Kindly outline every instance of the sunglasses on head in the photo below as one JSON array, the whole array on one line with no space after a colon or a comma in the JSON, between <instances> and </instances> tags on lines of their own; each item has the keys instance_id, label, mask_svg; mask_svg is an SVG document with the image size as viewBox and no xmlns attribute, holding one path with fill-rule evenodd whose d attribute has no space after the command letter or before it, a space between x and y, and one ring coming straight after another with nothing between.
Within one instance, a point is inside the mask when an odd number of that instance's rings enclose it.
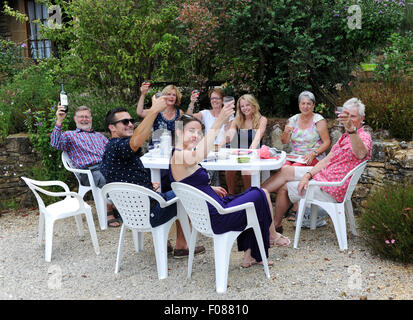
<instances>
[{"instance_id":1,"label":"sunglasses on head","mask_svg":"<svg viewBox=\"0 0 413 320\"><path fill-rule=\"evenodd\" d=\"M123 119L112 122L113 126L114 125L120 122L125 125L128 125L129 123L129 122L133 124L134 124L135 120L136 119L131 118L129 119Z\"/></svg>"}]
</instances>

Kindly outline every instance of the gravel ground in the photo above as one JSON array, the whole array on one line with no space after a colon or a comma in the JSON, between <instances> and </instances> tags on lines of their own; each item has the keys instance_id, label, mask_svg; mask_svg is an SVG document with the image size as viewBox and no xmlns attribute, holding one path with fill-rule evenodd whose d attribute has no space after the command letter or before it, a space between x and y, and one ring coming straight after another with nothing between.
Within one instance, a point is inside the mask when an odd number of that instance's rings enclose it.
<instances>
[{"instance_id":1,"label":"gravel ground","mask_svg":"<svg viewBox=\"0 0 413 320\"><path fill-rule=\"evenodd\" d=\"M73 218L57 221L55 225L51 264L44 261L44 246L39 246L37 240L38 210L9 211L0 216L0 300L64 299L73 300L92 300L96 299L111 300L149 299L168 300L280 300L289 299L322 300L396 299L400 300L413 299L413 265L406 266L376 257L366 246L361 238L348 235L349 251L339 252L331 221L325 226L314 230L302 229L299 249L295 250L292 246L271 248L270 257L275 263L270 269L271 278L267 279L262 267L256 265L248 269L240 268L242 253L233 246L229 269L227 294L219 295L215 292L215 282L212 239L201 236L198 243L206 246L206 253L196 256L191 279L187 279L187 260L168 257L169 277L161 282L157 277L155 258L150 234L145 234L145 252L134 252L131 233L126 234L124 246L124 254L119 274L114 275L114 269L120 228L110 228L104 231L97 229L101 255L95 255L85 222L85 235L83 239L78 236ZM293 241L295 229L292 222L284 221L284 234ZM170 235L173 244L175 226ZM96 215L94 224L98 226Z\"/></svg>"}]
</instances>

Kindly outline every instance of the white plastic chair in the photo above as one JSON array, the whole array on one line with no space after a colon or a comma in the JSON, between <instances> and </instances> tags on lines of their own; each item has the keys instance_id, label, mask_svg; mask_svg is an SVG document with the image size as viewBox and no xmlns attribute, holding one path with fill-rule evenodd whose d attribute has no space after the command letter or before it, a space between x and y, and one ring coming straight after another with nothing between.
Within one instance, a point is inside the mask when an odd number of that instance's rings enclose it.
<instances>
[{"instance_id":1,"label":"white plastic chair","mask_svg":"<svg viewBox=\"0 0 413 320\"><path fill-rule=\"evenodd\" d=\"M296 229L294 243L294 248L297 249L298 245L303 217L305 209L308 205L311 205L310 225L310 229L315 229L317 217L317 205L323 209L329 214L334 226L340 250L343 251L348 249L346 225L346 214L348 219L351 230L354 235L357 235L351 199L352 195L360 177L364 170L368 161L364 161L352 170L339 182L323 182L312 180L310 181L304 198L300 200L297 216ZM325 202L314 199L313 194L314 187L323 186L342 186L349 178L350 180L343 202L339 203L331 202Z\"/></svg>"},{"instance_id":2,"label":"white plastic chair","mask_svg":"<svg viewBox=\"0 0 413 320\"><path fill-rule=\"evenodd\" d=\"M41 246L43 238L43 233L45 230L45 260L50 263L51 259L53 232L54 221L70 217L75 217L79 235L83 237L84 236L82 219L81 214L85 214L92 241L96 254L100 253L91 207L86 203L83 200L81 196L74 192L70 192L69 187L64 183L60 181L39 181L27 178L28 177L22 177L22 178L34 194L38 203L39 209L39 215L38 240ZM44 203L38 192L42 193L48 196L57 197L64 197L66 198L47 206ZM65 191L63 192L52 192L41 188L38 186L61 186Z\"/></svg>"},{"instance_id":3,"label":"white plastic chair","mask_svg":"<svg viewBox=\"0 0 413 320\"><path fill-rule=\"evenodd\" d=\"M257 240L263 262L266 278L270 278L269 270L261 232L255 209L254 204L251 202L225 209L217 202L212 198L203 192L187 184L174 181L171 185L173 190L181 202L191 221L193 227L189 244L188 278L191 277L195 246L198 236L198 232L208 237L213 238L214 242L215 269L216 281L216 289L217 293L225 293L227 289L228 272L231 249L236 238L240 235L242 231L230 231L223 234L214 234L211 224L207 202L215 207L220 214L227 214L245 209L247 217L247 225L244 230L252 227Z\"/></svg>"},{"instance_id":4,"label":"white plastic chair","mask_svg":"<svg viewBox=\"0 0 413 320\"><path fill-rule=\"evenodd\" d=\"M79 194L83 199L85 194L89 191L91 191L94 199L95 205L96 210L101 230L107 230L107 210L105 198L102 197L101 189L96 186L94 182L93 176L91 171L87 169L77 169L68 155L64 150L62 153L62 161L65 168L75 174L79 184L78 191ZM89 186L81 185L80 174L84 174L88 176Z\"/></svg>"},{"instance_id":5,"label":"white plastic chair","mask_svg":"<svg viewBox=\"0 0 413 320\"><path fill-rule=\"evenodd\" d=\"M182 210L178 202L178 198L176 197L168 201L166 201L157 193L144 187L134 184L117 182L106 184L102 189L102 193L104 197L108 194L122 217L123 223L121 228L115 269L115 273L119 273L120 262L122 258L123 248L123 242L126 228L131 229L133 237L136 252L143 251L144 247L144 232L152 232L158 276L159 279L164 279L168 277L167 254L167 242L170 229L174 221L179 218L186 240L189 241L190 228L188 219ZM178 216L172 218L164 224L153 228L150 223L150 197L159 202L161 209L177 202L177 208Z\"/></svg>"}]
</instances>

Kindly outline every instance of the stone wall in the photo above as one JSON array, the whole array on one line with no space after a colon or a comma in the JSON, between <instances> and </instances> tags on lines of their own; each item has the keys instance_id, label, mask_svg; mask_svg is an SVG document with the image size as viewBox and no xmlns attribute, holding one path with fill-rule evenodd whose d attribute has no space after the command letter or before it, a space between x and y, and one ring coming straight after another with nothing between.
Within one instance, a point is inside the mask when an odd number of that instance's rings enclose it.
<instances>
[{"instance_id":1,"label":"stone wall","mask_svg":"<svg viewBox=\"0 0 413 320\"><path fill-rule=\"evenodd\" d=\"M28 134L22 134L9 135L3 144L0 144L0 208L7 207L7 203L14 202L21 207L29 205L32 201L31 192L20 177L27 175L31 168L35 165L40 163L40 156L32 150L32 146L30 142Z\"/></svg>"},{"instance_id":2,"label":"stone wall","mask_svg":"<svg viewBox=\"0 0 413 320\"><path fill-rule=\"evenodd\" d=\"M359 211L366 204L366 200L370 192L387 184L392 183L413 183L413 142L400 142L389 138L387 132L371 132L373 139L373 147L372 158L369 162L367 168L363 174L355 191L353 199L355 211ZM5 203L13 201L21 207L30 205L33 199L29 190L20 177L27 174L33 166L39 163L40 157L33 151L27 134L15 134L6 138L4 144L0 146L0 208L5 206ZM285 125L286 119L269 119L266 135L264 136L263 143L267 145L272 146L289 151L290 145L282 145L279 138L281 131ZM329 127L332 144L336 142L341 133L334 126L334 121L329 121ZM221 185L225 187L225 176L221 172ZM240 183L239 187L239 191L241 191L243 180L239 179Z\"/></svg>"}]
</instances>

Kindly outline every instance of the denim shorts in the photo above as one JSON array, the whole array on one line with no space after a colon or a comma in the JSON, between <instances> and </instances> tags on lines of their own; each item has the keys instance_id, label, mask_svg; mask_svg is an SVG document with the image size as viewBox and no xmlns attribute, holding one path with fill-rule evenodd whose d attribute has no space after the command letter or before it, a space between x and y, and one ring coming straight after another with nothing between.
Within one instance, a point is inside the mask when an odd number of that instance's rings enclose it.
<instances>
[{"instance_id":1,"label":"denim shorts","mask_svg":"<svg viewBox=\"0 0 413 320\"><path fill-rule=\"evenodd\" d=\"M165 223L174 217L177 216L177 208L176 203L164 208L161 208L159 202L155 201L153 206L151 206L150 222L152 227L156 227ZM160 193L161 196L167 201L171 200L171 199L175 198L175 194L172 190L170 191L165 192L167 193Z\"/></svg>"}]
</instances>

